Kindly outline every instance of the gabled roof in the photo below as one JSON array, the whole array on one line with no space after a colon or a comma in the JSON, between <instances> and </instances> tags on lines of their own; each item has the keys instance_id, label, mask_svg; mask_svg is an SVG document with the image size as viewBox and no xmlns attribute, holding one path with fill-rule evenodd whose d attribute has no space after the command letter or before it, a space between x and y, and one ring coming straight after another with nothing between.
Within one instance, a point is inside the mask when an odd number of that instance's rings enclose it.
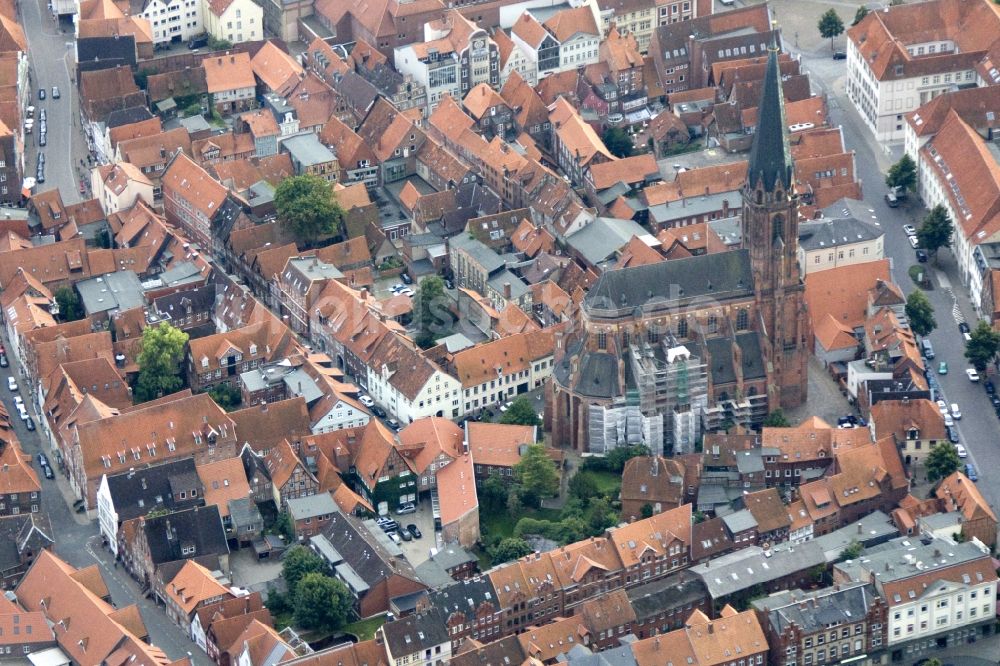
<instances>
[{"instance_id":1,"label":"gabled roof","mask_svg":"<svg viewBox=\"0 0 1000 666\"><path fill-rule=\"evenodd\" d=\"M193 560L187 560L176 575L166 586L167 597L175 602L180 609L189 616L201 604L207 600L219 597L233 597L232 593L217 581L210 571Z\"/></svg>"},{"instance_id":2,"label":"gabled roof","mask_svg":"<svg viewBox=\"0 0 1000 666\"><path fill-rule=\"evenodd\" d=\"M249 54L245 52L238 52L220 56L212 56L203 59L202 65L205 70L208 93L213 94L239 89L255 88L254 72Z\"/></svg>"},{"instance_id":3,"label":"gabled roof","mask_svg":"<svg viewBox=\"0 0 1000 666\"><path fill-rule=\"evenodd\" d=\"M563 9L555 13L542 24L561 44L580 34L589 35L600 37L600 31L597 25L593 11L588 4L580 7Z\"/></svg>"},{"instance_id":4,"label":"gabled roof","mask_svg":"<svg viewBox=\"0 0 1000 666\"><path fill-rule=\"evenodd\" d=\"M281 49L272 40L267 40L250 61L253 73L264 83L268 90L283 94L289 91L305 74L304 70L297 60Z\"/></svg>"},{"instance_id":5,"label":"gabled roof","mask_svg":"<svg viewBox=\"0 0 1000 666\"><path fill-rule=\"evenodd\" d=\"M670 542L675 539L679 540L685 548L691 545L691 522L692 508L689 503L679 507L627 525L609 529L608 537L613 543L623 566L628 567L636 565L645 551L649 550L658 556L666 556Z\"/></svg>"}]
</instances>

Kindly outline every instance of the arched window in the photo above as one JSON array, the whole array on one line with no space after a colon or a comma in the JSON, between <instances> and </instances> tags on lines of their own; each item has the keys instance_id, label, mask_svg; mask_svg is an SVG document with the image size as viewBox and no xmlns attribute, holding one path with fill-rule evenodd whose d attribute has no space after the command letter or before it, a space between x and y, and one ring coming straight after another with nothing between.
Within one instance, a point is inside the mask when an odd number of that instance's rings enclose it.
<instances>
[{"instance_id":1,"label":"arched window","mask_svg":"<svg viewBox=\"0 0 1000 666\"><path fill-rule=\"evenodd\" d=\"M780 215L775 215L772 219L772 241L776 241L778 239L783 237L783 222L784 224L783 216L779 214Z\"/></svg>"}]
</instances>

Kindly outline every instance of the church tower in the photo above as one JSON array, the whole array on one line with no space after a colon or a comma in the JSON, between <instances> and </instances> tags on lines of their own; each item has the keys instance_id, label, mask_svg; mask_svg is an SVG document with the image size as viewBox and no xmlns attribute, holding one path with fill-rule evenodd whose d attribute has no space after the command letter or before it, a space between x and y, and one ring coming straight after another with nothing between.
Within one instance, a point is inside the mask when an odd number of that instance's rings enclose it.
<instances>
[{"instance_id":1,"label":"church tower","mask_svg":"<svg viewBox=\"0 0 1000 666\"><path fill-rule=\"evenodd\" d=\"M795 189L778 55L779 51L776 41L771 41L761 99L757 111L758 122L749 158L747 179L743 189L742 226L742 246L749 251L754 283L758 322L756 327L761 334L768 364L769 410L794 407L803 403L807 394L807 372L810 332L804 297L804 287L797 262L798 234L798 196Z\"/></svg>"}]
</instances>

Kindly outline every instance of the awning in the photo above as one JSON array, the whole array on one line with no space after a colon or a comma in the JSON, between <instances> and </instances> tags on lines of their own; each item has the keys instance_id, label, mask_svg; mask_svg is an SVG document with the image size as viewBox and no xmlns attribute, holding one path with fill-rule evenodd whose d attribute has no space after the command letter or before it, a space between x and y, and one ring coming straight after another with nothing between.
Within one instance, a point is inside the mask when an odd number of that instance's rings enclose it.
<instances>
[{"instance_id":1,"label":"awning","mask_svg":"<svg viewBox=\"0 0 1000 666\"><path fill-rule=\"evenodd\" d=\"M638 111L632 112L626 114L626 121L630 124L636 124L651 119L651 114L648 108L644 107Z\"/></svg>"}]
</instances>

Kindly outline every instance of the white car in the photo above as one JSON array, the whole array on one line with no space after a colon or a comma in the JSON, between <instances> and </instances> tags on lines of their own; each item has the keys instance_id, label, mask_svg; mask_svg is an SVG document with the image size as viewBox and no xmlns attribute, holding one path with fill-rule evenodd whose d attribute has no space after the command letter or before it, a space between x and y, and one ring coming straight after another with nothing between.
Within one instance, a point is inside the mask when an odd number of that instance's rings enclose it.
<instances>
[{"instance_id":1,"label":"white car","mask_svg":"<svg viewBox=\"0 0 1000 666\"><path fill-rule=\"evenodd\" d=\"M964 445L960 444L955 444L955 449L957 453L958 457L963 459L967 457L968 453Z\"/></svg>"},{"instance_id":2,"label":"white car","mask_svg":"<svg viewBox=\"0 0 1000 666\"><path fill-rule=\"evenodd\" d=\"M912 248L916 249L919 245L919 241L917 237L915 236L908 236L908 239L910 243Z\"/></svg>"},{"instance_id":3,"label":"white car","mask_svg":"<svg viewBox=\"0 0 1000 666\"><path fill-rule=\"evenodd\" d=\"M913 225L907 224L903 226L904 233L908 236L917 236L917 231Z\"/></svg>"},{"instance_id":4,"label":"white car","mask_svg":"<svg viewBox=\"0 0 1000 666\"><path fill-rule=\"evenodd\" d=\"M366 395L361 395L358 400L366 407L370 408L375 404L372 398Z\"/></svg>"},{"instance_id":5,"label":"white car","mask_svg":"<svg viewBox=\"0 0 1000 666\"><path fill-rule=\"evenodd\" d=\"M965 372L967 373L968 379L972 382L979 382L979 377L978 372L973 368L967 368Z\"/></svg>"},{"instance_id":6,"label":"white car","mask_svg":"<svg viewBox=\"0 0 1000 666\"><path fill-rule=\"evenodd\" d=\"M962 414L957 403L951 403L950 408L951 415L955 420L961 419Z\"/></svg>"},{"instance_id":7,"label":"white car","mask_svg":"<svg viewBox=\"0 0 1000 666\"><path fill-rule=\"evenodd\" d=\"M17 407L23 406L23 398L18 395L14 397L14 402Z\"/></svg>"},{"instance_id":8,"label":"white car","mask_svg":"<svg viewBox=\"0 0 1000 666\"><path fill-rule=\"evenodd\" d=\"M939 410L943 416L949 413L948 405L942 400L937 400L936 403Z\"/></svg>"},{"instance_id":9,"label":"white car","mask_svg":"<svg viewBox=\"0 0 1000 666\"><path fill-rule=\"evenodd\" d=\"M399 283L395 283L390 289L391 292L395 294L406 288L404 284Z\"/></svg>"},{"instance_id":10,"label":"white car","mask_svg":"<svg viewBox=\"0 0 1000 666\"><path fill-rule=\"evenodd\" d=\"M19 388L17 382L13 376L7 376L7 382L9 391L14 392L18 392Z\"/></svg>"},{"instance_id":11,"label":"white car","mask_svg":"<svg viewBox=\"0 0 1000 666\"><path fill-rule=\"evenodd\" d=\"M946 427L950 427L954 426L954 421L951 415L947 413L943 415L944 423Z\"/></svg>"},{"instance_id":12,"label":"white car","mask_svg":"<svg viewBox=\"0 0 1000 666\"><path fill-rule=\"evenodd\" d=\"M397 295L402 295L410 297L414 297L415 293L411 288L407 287L397 292Z\"/></svg>"}]
</instances>

